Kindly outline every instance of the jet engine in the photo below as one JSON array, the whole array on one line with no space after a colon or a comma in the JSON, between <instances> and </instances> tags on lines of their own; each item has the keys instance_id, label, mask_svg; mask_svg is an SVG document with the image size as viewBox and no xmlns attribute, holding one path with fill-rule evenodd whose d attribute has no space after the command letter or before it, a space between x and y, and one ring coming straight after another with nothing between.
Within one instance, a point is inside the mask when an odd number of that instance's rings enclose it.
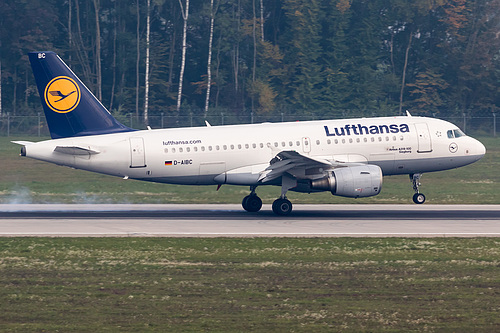
<instances>
[{"instance_id":1,"label":"jet engine","mask_svg":"<svg viewBox=\"0 0 500 333\"><path fill-rule=\"evenodd\" d=\"M359 166L354 166L338 168L333 170L325 177L320 179L312 180L310 184L311 189L316 190L330 191L334 195L356 198L373 196L379 194L381 189L383 176L380 167L376 165L361 165Z\"/></svg>"}]
</instances>

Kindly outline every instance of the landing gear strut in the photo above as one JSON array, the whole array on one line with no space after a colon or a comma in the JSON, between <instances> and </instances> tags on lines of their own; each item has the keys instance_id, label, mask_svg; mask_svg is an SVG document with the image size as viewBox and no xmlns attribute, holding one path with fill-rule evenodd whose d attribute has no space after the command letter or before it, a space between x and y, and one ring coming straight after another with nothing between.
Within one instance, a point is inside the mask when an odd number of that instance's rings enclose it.
<instances>
[{"instance_id":1,"label":"landing gear strut","mask_svg":"<svg viewBox=\"0 0 500 333\"><path fill-rule=\"evenodd\" d=\"M261 209L262 205L262 201L257 195L255 192L256 186L252 186L251 189L251 193L245 197L244 198L242 202L242 205L245 210L249 212L257 212Z\"/></svg>"},{"instance_id":2,"label":"landing gear strut","mask_svg":"<svg viewBox=\"0 0 500 333\"><path fill-rule=\"evenodd\" d=\"M421 173L416 173L418 174L410 174L410 178L412 182L415 193L413 196L413 202L416 204L422 204L426 201L425 195L419 192L419 186L421 185L420 180L420 179L422 175Z\"/></svg>"},{"instance_id":3,"label":"landing gear strut","mask_svg":"<svg viewBox=\"0 0 500 333\"><path fill-rule=\"evenodd\" d=\"M273 202L272 207L273 212L278 215L285 216L290 214L292 210L292 203L286 198L286 194L288 190L297 186L297 179L287 174L282 175L282 181L281 196Z\"/></svg>"},{"instance_id":4,"label":"landing gear strut","mask_svg":"<svg viewBox=\"0 0 500 333\"><path fill-rule=\"evenodd\" d=\"M282 176L282 181L281 196L273 202L272 207L273 212L278 215L284 216L290 214L292 210L292 203L286 198L286 194L288 190L297 186L297 180L293 177L286 174ZM246 211L251 212L257 212L261 209L262 205L262 201L255 192L257 186L250 186L251 193L245 197L242 201L242 206Z\"/></svg>"}]
</instances>

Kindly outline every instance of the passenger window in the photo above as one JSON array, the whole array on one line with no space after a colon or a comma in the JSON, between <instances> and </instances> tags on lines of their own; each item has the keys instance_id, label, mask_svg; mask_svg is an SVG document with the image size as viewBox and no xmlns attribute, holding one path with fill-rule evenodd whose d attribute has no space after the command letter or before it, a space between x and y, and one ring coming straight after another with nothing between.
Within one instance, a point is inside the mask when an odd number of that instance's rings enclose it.
<instances>
[{"instance_id":1,"label":"passenger window","mask_svg":"<svg viewBox=\"0 0 500 333\"><path fill-rule=\"evenodd\" d=\"M164 151L166 153L168 153L168 148L165 148Z\"/></svg>"},{"instance_id":2,"label":"passenger window","mask_svg":"<svg viewBox=\"0 0 500 333\"><path fill-rule=\"evenodd\" d=\"M335 144L338 144L339 143L338 139L336 139L334 140Z\"/></svg>"},{"instance_id":3,"label":"passenger window","mask_svg":"<svg viewBox=\"0 0 500 333\"><path fill-rule=\"evenodd\" d=\"M256 143L253 143L252 146L254 149L257 147Z\"/></svg>"},{"instance_id":4,"label":"passenger window","mask_svg":"<svg viewBox=\"0 0 500 333\"><path fill-rule=\"evenodd\" d=\"M223 145L223 150L227 150L227 145Z\"/></svg>"},{"instance_id":5,"label":"passenger window","mask_svg":"<svg viewBox=\"0 0 500 333\"><path fill-rule=\"evenodd\" d=\"M211 151L212 151L212 146L208 146L208 150Z\"/></svg>"},{"instance_id":6,"label":"passenger window","mask_svg":"<svg viewBox=\"0 0 500 333\"><path fill-rule=\"evenodd\" d=\"M183 148L179 148L179 152L182 153L183 152Z\"/></svg>"},{"instance_id":7,"label":"passenger window","mask_svg":"<svg viewBox=\"0 0 500 333\"><path fill-rule=\"evenodd\" d=\"M248 149L249 149L249 144L245 144L245 148Z\"/></svg>"},{"instance_id":8,"label":"passenger window","mask_svg":"<svg viewBox=\"0 0 500 333\"><path fill-rule=\"evenodd\" d=\"M316 144L319 145L320 145L320 140L316 140Z\"/></svg>"},{"instance_id":9,"label":"passenger window","mask_svg":"<svg viewBox=\"0 0 500 333\"><path fill-rule=\"evenodd\" d=\"M193 148L196 153L198 151L198 147L195 147Z\"/></svg>"},{"instance_id":10,"label":"passenger window","mask_svg":"<svg viewBox=\"0 0 500 333\"><path fill-rule=\"evenodd\" d=\"M201 151L205 151L205 147L203 146L201 146Z\"/></svg>"},{"instance_id":11,"label":"passenger window","mask_svg":"<svg viewBox=\"0 0 500 333\"><path fill-rule=\"evenodd\" d=\"M231 151L232 150L234 150L234 146L232 143L230 146Z\"/></svg>"},{"instance_id":12,"label":"passenger window","mask_svg":"<svg viewBox=\"0 0 500 333\"><path fill-rule=\"evenodd\" d=\"M241 144L238 144L238 149L241 149L242 148Z\"/></svg>"},{"instance_id":13,"label":"passenger window","mask_svg":"<svg viewBox=\"0 0 500 333\"><path fill-rule=\"evenodd\" d=\"M176 152L175 148L172 148L172 153L175 153Z\"/></svg>"},{"instance_id":14,"label":"passenger window","mask_svg":"<svg viewBox=\"0 0 500 333\"><path fill-rule=\"evenodd\" d=\"M187 147L186 150L188 152L190 152L190 147Z\"/></svg>"},{"instance_id":15,"label":"passenger window","mask_svg":"<svg viewBox=\"0 0 500 333\"><path fill-rule=\"evenodd\" d=\"M300 141L296 141L296 146L300 146Z\"/></svg>"},{"instance_id":16,"label":"passenger window","mask_svg":"<svg viewBox=\"0 0 500 333\"><path fill-rule=\"evenodd\" d=\"M331 140L329 139L327 139L327 144L331 144Z\"/></svg>"}]
</instances>

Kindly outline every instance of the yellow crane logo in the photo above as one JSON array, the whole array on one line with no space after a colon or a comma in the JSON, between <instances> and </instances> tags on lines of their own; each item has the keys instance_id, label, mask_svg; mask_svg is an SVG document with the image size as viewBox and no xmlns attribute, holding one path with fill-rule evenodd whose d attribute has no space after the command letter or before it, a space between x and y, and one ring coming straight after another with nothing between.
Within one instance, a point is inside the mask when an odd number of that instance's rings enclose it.
<instances>
[{"instance_id":1,"label":"yellow crane logo","mask_svg":"<svg viewBox=\"0 0 500 333\"><path fill-rule=\"evenodd\" d=\"M77 83L72 79L66 76L60 76L51 80L47 85L44 93L45 101L49 108L58 113L68 113L74 110L79 105L81 94L80 89Z\"/></svg>"}]
</instances>

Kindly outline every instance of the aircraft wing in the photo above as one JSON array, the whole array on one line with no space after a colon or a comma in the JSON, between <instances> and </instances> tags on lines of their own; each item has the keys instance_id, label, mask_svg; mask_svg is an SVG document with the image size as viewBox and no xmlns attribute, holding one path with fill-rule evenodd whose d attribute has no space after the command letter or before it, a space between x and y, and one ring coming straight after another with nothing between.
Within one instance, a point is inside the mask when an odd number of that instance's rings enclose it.
<instances>
[{"instance_id":1,"label":"aircraft wing","mask_svg":"<svg viewBox=\"0 0 500 333\"><path fill-rule=\"evenodd\" d=\"M363 165L367 164L363 162L349 162L336 160L335 156L321 157L312 157L303 155L295 151L281 151L270 161L270 165L263 171L261 173L258 181L265 183L282 176L286 173L298 179L314 179L323 177L327 171L337 168L349 167Z\"/></svg>"},{"instance_id":2,"label":"aircraft wing","mask_svg":"<svg viewBox=\"0 0 500 333\"><path fill-rule=\"evenodd\" d=\"M311 176L315 174L322 174L326 170L334 168L335 164L325 159L309 157L301 154L295 151L282 151L275 156L270 162L270 164L261 174L258 180L262 182L267 182L282 176L283 174L288 173L297 178L307 178L306 175Z\"/></svg>"}]
</instances>

